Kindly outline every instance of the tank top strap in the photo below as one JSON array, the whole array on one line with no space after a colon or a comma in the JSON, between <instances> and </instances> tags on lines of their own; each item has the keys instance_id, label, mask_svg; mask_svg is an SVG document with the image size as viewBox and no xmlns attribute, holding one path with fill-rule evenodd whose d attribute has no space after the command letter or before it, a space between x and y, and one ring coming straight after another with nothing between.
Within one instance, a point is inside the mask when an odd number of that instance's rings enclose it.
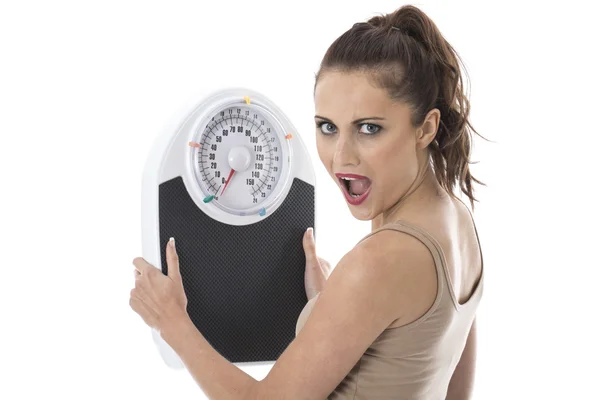
<instances>
[{"instance_id":1,"label":"tank top strap","mask_svg":"<svg viewBox=\"0 0 600 400\"><path fill-rule=\"evenodd\" d=\"M476 236L478 245L479 246L479 250L481 262L481 268L482 268L480 281L483 280L484 266L483 254L479 235L476 223L475 222L474 217L472 212L469 208L462 200L458 199L465 207L469 213Z\"/></svg>"},{"instance_id":2,"label":"tank top strap","mask_svg":"<svg viewBox=\"0 0 600 400\"><path fill-rule=\"evenodd\" d=\"M473 225L479 249L481 264L481 272L479 280L470 298L464 304L459 304L457 299L458 308L465 307L469 306L469 304L478 304L483 294L484 278L485 271L483 254L482 249L481 243L478 231L473 214L470 208L460 199L458 199L466 208L470 216L472 224Z\"/></svg>"}]
</instances>

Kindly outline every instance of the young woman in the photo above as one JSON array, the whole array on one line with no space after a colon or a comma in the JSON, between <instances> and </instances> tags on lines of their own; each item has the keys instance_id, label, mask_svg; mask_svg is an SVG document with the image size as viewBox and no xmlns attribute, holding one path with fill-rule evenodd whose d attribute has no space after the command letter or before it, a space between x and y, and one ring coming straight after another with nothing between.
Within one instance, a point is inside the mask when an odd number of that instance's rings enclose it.
<instances>
[{"instance_id":1,"label":"young woman","mask_svg":"<svg viewBox=\"0 0 600 400\"><path fill-rule=\"evenodd\" d=\"M298 320L296 336L263 380L257 381L217 354L185 316L185 302L181 286L166 283L181 312L156 309L154 315L167 315L161 335L181 357L188 369L210 399L360 399L463 400L471 398L475 364L475 316L483 291L483 264L477 231L469 208L452 192L457 185L474 207L473 182L481 183L469 173L472 128L468 120L469 103L463 91L459 57L431 20L420 9L407 5L390 14L371 18L368 22L358 23L334 41L326 53L316 77L314 97L317 146L320 159L345 198L354 218L372 221L372 230L341 259L334 270L317 256L311 230L305 233L307 303ZM178 260L174 249L168 248L169 273L177 283ZM139 282L149 269L137 260ZM132 307L142 314L144 310L132 293ZM164 298L153 303L169 304ZM145 293L152 292L145 283Z\"/></svg>"}]
</instances>

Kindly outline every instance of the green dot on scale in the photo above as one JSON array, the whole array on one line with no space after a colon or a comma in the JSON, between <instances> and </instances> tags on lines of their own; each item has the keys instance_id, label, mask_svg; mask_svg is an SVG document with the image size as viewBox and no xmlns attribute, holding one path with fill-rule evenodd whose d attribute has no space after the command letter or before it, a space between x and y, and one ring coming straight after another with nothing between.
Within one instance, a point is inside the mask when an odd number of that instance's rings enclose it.
<instances>
[{"instance_id":1,"label":"green dot on scale","mask_svg":"<svg viewBox=\"0 0 600 400\"><path fill-rule=\"evenodd\" d=\"M213 200L215 196L214 195L210 195L212 196L209 196L205 198L204 198L203 202L204 200L204 203L207 203Z\"/></svg>"}]
</instances>

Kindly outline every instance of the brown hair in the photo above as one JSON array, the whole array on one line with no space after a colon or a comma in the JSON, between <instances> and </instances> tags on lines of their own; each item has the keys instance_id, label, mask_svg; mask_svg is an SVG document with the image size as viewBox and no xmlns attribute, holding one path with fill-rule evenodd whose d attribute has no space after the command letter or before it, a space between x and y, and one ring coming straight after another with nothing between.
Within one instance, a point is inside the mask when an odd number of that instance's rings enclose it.
<instances>
[{"instance_id":1,"label":"brown hair","mask_svg":"<svg viewBox=\"0 0 600 400\"><path fill-rule=\"evenodd\" d=\"M405 5L390 14L372 17L366 22L357 23L333 42L325 54L315 78L315 89L319 78L324 72L332 70L345 72L358 71L369 72L376 85L387 90L392 99L406 102L413 110L411 122L415 127L421 125L429 111L436 108L440 111L440 121L436 137L428 146L437 181L451 196L456 197L453 191L457 181L460 188L469 198L471 206L474 209L473 182L487 186L472 176L469 169L471 146L471 130L478 134L469 122L470 103L463 91L463 82L459 65L462 61L451 45L447 42L434 23L424 12L412 5Z\"/></svg>"}]
</instances>

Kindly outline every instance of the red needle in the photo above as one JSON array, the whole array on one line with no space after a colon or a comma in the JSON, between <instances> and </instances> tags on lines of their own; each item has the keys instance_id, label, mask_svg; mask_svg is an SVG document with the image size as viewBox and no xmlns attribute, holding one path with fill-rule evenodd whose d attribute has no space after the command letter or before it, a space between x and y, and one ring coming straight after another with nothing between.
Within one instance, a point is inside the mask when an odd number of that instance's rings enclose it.
<instances>
[{"instance_id":1,"label":"red needle","mask_svg":"<svg viewBox=\"0 0 600 400\"><path fill-rule=\"evenodd\" d=\"M233 168L230 172L228 177L225 183L225 185L224 187L221 195L223 195L224 192L235 171Z\"/></svg>"}]
</instances>

